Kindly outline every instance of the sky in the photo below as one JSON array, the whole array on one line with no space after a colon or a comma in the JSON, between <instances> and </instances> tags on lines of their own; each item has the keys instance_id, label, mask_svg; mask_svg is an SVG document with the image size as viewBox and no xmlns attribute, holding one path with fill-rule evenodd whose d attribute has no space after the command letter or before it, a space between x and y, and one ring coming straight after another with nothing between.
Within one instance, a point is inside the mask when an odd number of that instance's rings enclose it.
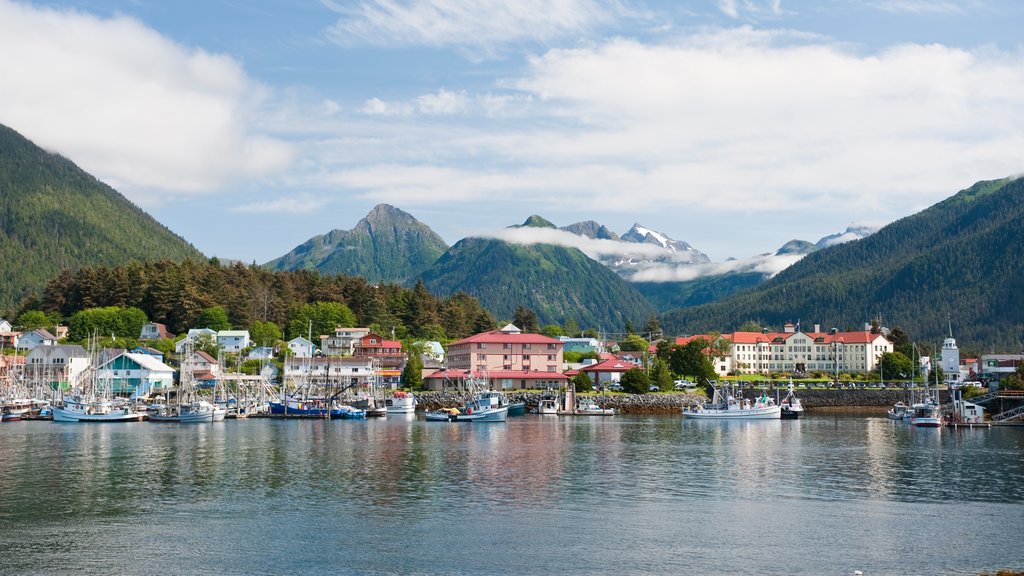
<instances>
[{"instance_id":1,"label":"sky","mask_svg":"<svg viewBox=\"0 0 1024 576\"><path fill-rule=\"evenodd\" d=\"M263 263L286 253L314 235L351 228L379 202L399 207L431 227L451 245L465 236L493 234L536 213L560 226L593 219L621 234L636 222L688 243L717 262L774 251L790 239L816 240L855 224L878 226L915 213L976 182L1024 173L1024 3L1017 0L211 0L0 0L0 121L46 149L59 153L110 185L209 256Z\"/></svg>"}]
</instances>

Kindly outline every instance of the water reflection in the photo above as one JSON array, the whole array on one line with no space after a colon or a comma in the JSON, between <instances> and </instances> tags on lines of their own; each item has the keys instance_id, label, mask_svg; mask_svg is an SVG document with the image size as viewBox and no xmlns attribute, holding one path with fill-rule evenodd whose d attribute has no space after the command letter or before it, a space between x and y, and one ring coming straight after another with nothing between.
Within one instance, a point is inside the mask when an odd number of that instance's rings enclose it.
<instances>
[{"instance_id":1,"label":"water reflection","mask_svg":"<svg viewBox=\"0 0 1024 576\"><path fill-rule=\"evenodd\" d=\"M710 422L675 417L511 418L506 424L436 423L410 418L331 422L322 420L224 422L211 426L165 426L145 423L106 426L64 425L31 421L1 428L0 459L8 473L0 478L0 540L19 559L9 567L14 572L52 571L56 549L69 553L60 571L103 572L113 559L131 573L159 573L162 564L149 557L186 560L185 572L198 572L204 558L229 556L234 573L276 573L285 555L295 572L333 572L337 566L352 566L353 571L446 572L467 554L484 549L495 554L495 572L544 571L559 565L565 572L765 572L756 547L736 550L724 543L757 542L767 535L807 563L792 572L846 572L872 564L848 564L852 553L858 560L877 558L877 574L893 571L882 556L909 552L941 556L942 547L927 541L937 523L953 517L959 521L942 529L968 550L948 566L930 564L923 572L977 572L1006 557L1000 548L969 528L984 523L998 509L1010 533L1024 529L1024 463L1020 461L1022 429L917 429L879 417L824 416L793 421ZM590 556L564 565L564 550L585 545ZM844 543L843 547L820 547L821 538ZM146 549L149 560L139 561L138 550Z\"/></svg>"}]
</instances>

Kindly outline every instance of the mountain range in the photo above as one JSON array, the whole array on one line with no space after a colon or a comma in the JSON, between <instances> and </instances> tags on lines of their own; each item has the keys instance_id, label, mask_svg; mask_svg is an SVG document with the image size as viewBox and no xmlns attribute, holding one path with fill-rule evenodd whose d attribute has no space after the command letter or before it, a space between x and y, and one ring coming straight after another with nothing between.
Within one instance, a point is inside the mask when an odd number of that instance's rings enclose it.
<instances>
[{"instance_id":1,"label":"mountain range","mask_svg":"<svg viewBox=\"0 0 1024 576\"><path fill-rule=\"evenodd\" d=\"M662 316L663 327L671 333L694 333L708 330L727 331L748 320L775 326L797 320L841 329L861 325L868 319L878 319L889 327L900 327L923 347L937 347L951 328L961 342L1016 348L1024 347L1024 308L1019 288L1024 284L1024 179L1004 179L980 182L931 207L887 225L868 237L815 251L757 287L705 305L676 310Z\"/></svg>"},{"instance_id":2,"label":"mountain range","mask_svg":"<svg viewBox=\"0 0 1024 576\"><path fill-rule=\"evenodd\" d=\"M108 186L82 170L69 160L40 148L11 128L0 125L0 279L0 313L9 312L25 298L38 295L48 280L64 270L97 265L115 265L144 260L165 260L204 259L200 252Z\"/></svg>"}]
</instances>

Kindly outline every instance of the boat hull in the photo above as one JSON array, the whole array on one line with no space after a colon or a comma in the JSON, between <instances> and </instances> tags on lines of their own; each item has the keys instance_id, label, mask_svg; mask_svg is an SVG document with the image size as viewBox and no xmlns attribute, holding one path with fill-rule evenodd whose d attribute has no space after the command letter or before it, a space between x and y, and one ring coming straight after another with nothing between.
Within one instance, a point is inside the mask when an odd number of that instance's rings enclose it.
<instances>
[{"instance_id":1,"label":"boat hull","mask_svg":"<svg viewBox=\"0 0 1024 576\"><path fill-rule=\"evenodd\" d=\"M290 406L286 408L284 404L277 402L272 402L270 405L271 414L276 415L292 416L297 417L329 417L331 411L326 408L299 408Z\"/></svg>"},{"instance_id":2,"label":"boat hull","mask_svg":"<svg viewBox=\"0 0 1024 576\"><path fill-rule=\"evenodd\" d=\"M385 400L386 409L388 414L406 414L415 413L416 403L415 397L411 394L408 394L404 396L395 396L387 398Z\"/></svg>"},{"instance_id":3,"label":"boat hull","mask_svg":"<svg viewBox=\"0 0 1024 576\"><path fill-rule=\"evenodd\" d=\"M683 411L683 418L692 419L746 420L753 419L781 419L782 406L767 406L769 407L744 409L700 409L689 411Z\"/></svg>"},{"instance_id":4,"label":"boat hull","mask_svg":"<svg viewBox=\"0 0 1024 576\"><path fill-rule=\"evenodd\" d=\"M518 402L516 403L512 403L508 405L508 416L521 416L525 415L526 411L526 406L525 402Z\"/></svg>"},{"instance_id":5,"label":"boat hull","mask_svg":"<svg viewBox=\"0 0 1024 576\"><path fill-rule=\"evenodd\" d=\"M444 411L431 411L424 414L427 421L472 422L501 422L506 421L508 413L508 407L504 406L499 408L482 410L470 412L451 413Z\"/></svg>"},{"instance_id":6,"label":"boat hull","mask_svg":"<svg viewBox=\"0 0 1024 576\"><path fill-rule=\"evenodd\" d=\"M124 422L141 421L143 414L128 411L102 414L89 414L66 410L62 408L52 408L53 422Z\"/></svg>"}]
</instances>

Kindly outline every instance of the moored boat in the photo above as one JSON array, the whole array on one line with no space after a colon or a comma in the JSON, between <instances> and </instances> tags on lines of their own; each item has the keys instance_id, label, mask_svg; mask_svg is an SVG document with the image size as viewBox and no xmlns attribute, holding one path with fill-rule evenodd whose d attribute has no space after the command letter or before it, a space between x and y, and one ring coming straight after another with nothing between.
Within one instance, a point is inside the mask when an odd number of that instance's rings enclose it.
<instances>
[{"instance_id":1,"label":"moored boat","mask_svg":"<svg viewBox=\"0 0 1024 576\"><path fill-rule=\"evenodd\" d=\"M597 416L608 416L617 414L614 408L603 408L597 404L594 400L588 399L582 399L579 403L574 411L574 415Z\"/></svg>"},{"instance_id":2,"label":"moored boat","mask_svg":"<svg viewBox=\"0 0 1024 576\"><path fill-rule=\"evenodd\" d=\"M911 409L910 424L916 427L941 427L943 423L943 419L940 410L940 405L929 398L923 402L912 405Z\"/></svg>"},{"instance_id":3,"label":"moored boat","mask_svg":"<svg viewBox=\"0 0 1024 576\"><path fill-rule=\"evenodd\" d=\"M780 416L783 419L797 419L803 414L804 409L800 400L795 395L793 382L790 380L787 396L781 400L779 405L781 409Z\"/></svg>"},{"instance_id":4,"label":"moored boat","mask_svg":"<svg viewBox=\"0 0 1024 576\"><path fill-rule=\"evenodd\" d=\"M86 397L79 395L71 395L64 398L62 406L52 406L52 414L54 422L120 422L141 421L143 414L133 411L129 406L115 407L112 401Z\"/></svg>"},{"instance_id":5,"label":"moored boat","mask_svg":"<svg viewBox=\"0 0 1024 576\"><path fill-rule=\"evenodd\" d=\"M902 421L905 419L909 419L909 409L907 405L901 401L897 401L888 411L887 416L890 420Z\"/></svg>"},{"instance_id":6,"label":"moored boat","mask_svg":"<svg viewBox=\"0 0 1024 576\"><path fill-rule=\"evenodd\" d=\"M781 406L775 404L774 400L763 394L753 401L736 396L739 392L734 393L731 386L727 383L718 386L716 382L710 382L714 392L712 402L706 403L692 409L683 408L683 418L701 419L781 419Z\"/></svg>"},{"instance_id":7,"label":"moored boat","mask_svg":"<svg viewBox=\"0 0 1024 576\"><path fill-rule=\"evenodd\" d=\"M414 413L417 404L415 396L412 393L398 390L385 399L385 404L388 414L405 414Z\"/></svg>"},{"instance_id":8,"label":"moored boat","mask_svg":"<svg viewBox=\"0 0 1024 576\"><path fill-rule=\"evenodd\" d=\"M473 422L505 422L508 415L508 406L499 404L499 393L481 392L463 408L451 408L425 412L425 418L430 421Z\"/></svg>"}]
</instances>

